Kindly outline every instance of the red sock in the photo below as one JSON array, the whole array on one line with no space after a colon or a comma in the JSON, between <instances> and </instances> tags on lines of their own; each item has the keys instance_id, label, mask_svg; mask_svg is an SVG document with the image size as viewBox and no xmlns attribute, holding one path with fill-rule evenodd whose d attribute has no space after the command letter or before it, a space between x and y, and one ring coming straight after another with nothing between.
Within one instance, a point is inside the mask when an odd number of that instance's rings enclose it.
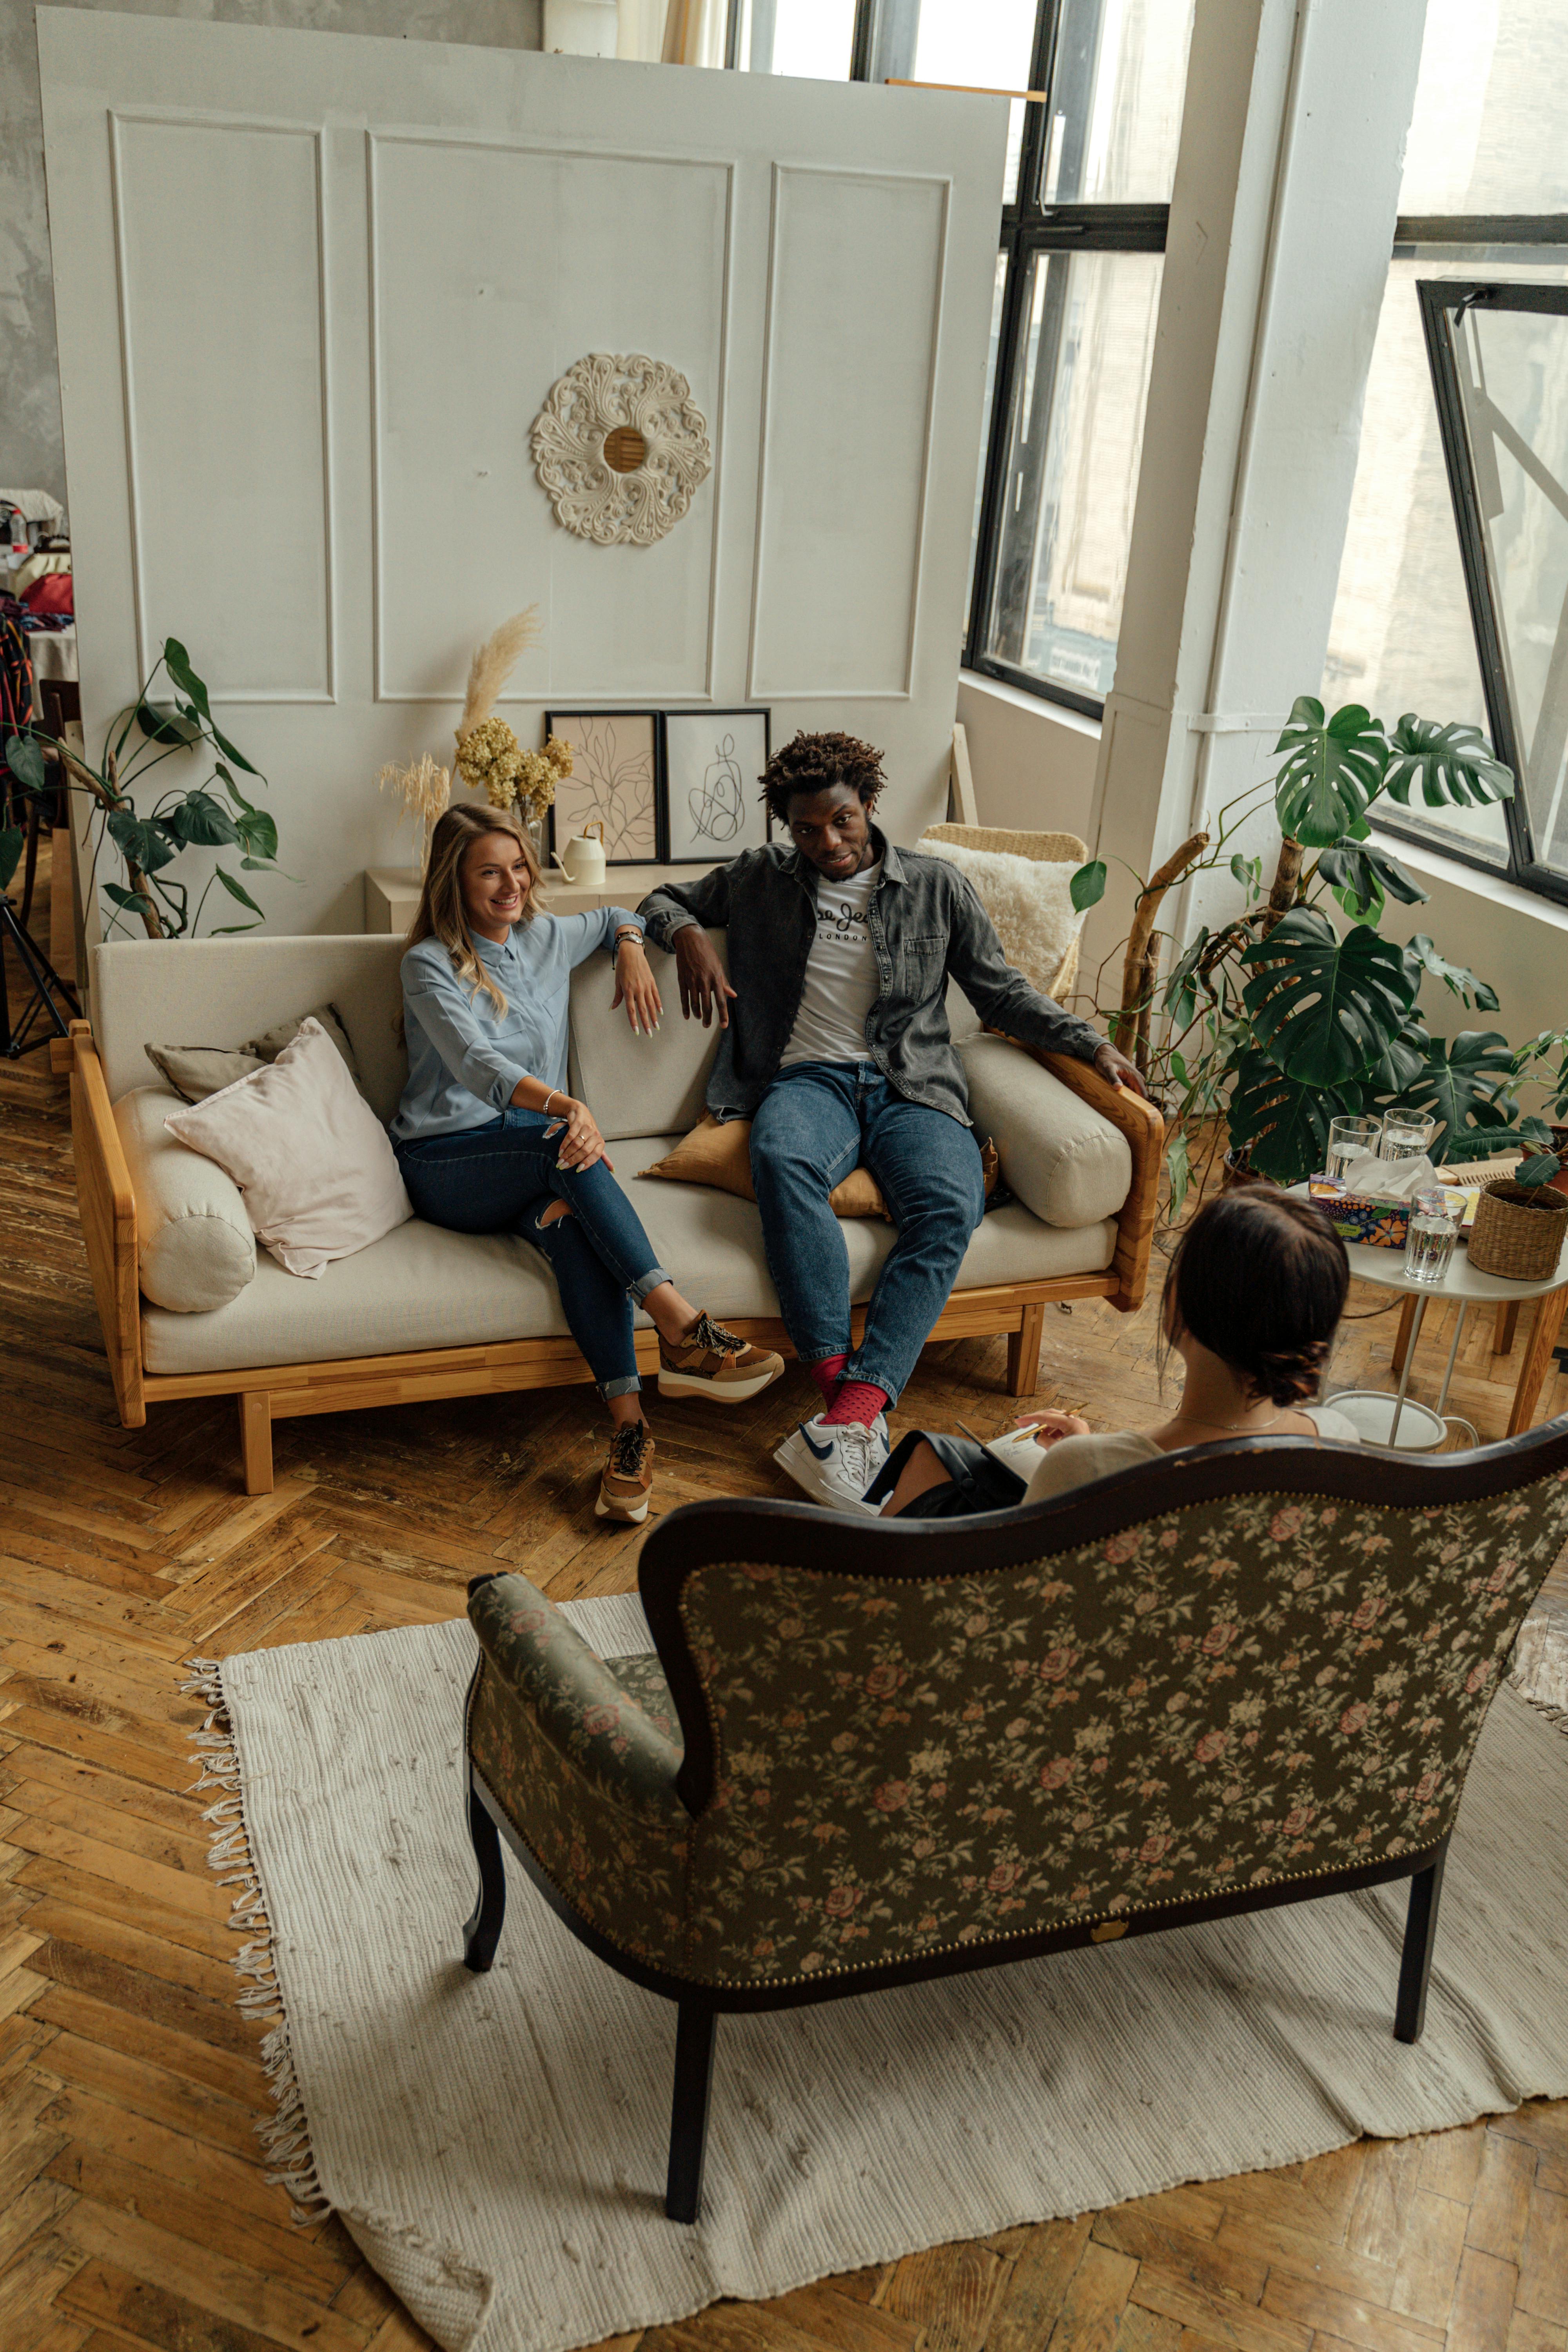
<instances>
[{"instance_id":1,"label":"red sock","mask_svg":"<svg viewBox=\"0 0 1568 2352\"><path fill-rule=\"evenodd\" d=\"M826 1404L829 1406L833 1404L847 1359L847 1353L840 1353L822 1359L807 1367L810 1376L818 1387Z\"/></svg>"},{"instance_id":2,"label":"red sock","mask_svg":"<svg viewBox=\"0 0 1568 2352\"><path fill-rule=\"evenodd\" d=\"M824 1426L856 1423L870 1427L889 1402L887 1392L873 1384L845 1379L828 1410L821 1418Z\"/></svg>"}]
</instances>

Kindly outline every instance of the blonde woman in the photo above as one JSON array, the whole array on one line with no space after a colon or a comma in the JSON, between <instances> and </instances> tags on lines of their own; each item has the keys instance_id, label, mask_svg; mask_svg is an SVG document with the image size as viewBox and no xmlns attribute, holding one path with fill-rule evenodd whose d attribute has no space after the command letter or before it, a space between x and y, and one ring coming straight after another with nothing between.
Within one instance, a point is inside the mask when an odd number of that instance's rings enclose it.
<instances>
[{"instance_id":1,"label":"blonde woman","mask_svg":"<svg viewBox=\"0 0 1568 2352\"><path fill-rule=\"evenodd\" d=\"M655 1446L644 1417L633 1342L634 1305L645 1308L659 1334L661 1394L705 1394L725 1404L744 1402L783 1374L782 1359L750 1347L689 1302L671 1282L618 1183L589 1107L566 1092L569 974L601 948L615 954L615 1008L624 1003L634 1032L652 1035L663 1011L637 917L619 907L558 918L542 910L539 861L522 827L508 814L460 805L447 810L435 827L424 886L401 967L409 1076L391 1132L415 1211L429 1223L465 1233L514 1232L529 1241L551 1265L569 1325L606 1402L615 1430L596 1505L598 1516L640 1523L647 1516Z\"/></svg>"}]
</instances>

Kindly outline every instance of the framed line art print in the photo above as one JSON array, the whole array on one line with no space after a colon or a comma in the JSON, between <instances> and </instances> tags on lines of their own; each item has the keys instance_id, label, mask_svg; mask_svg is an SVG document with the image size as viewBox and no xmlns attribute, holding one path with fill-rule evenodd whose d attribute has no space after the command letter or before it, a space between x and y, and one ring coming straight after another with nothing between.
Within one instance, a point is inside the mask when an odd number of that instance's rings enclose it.
<instances>
[{"instance_id":1,"label":"framed line art print","mask_svg":"<svg viewBox=\"0 0 1568 2352\"><path fill-rule=\"evenodd\" d=\"M770 834L766 808L761 797L761 778L770 754L770 713L765 708L726 711L666 712L663 721L667 863L712 866L767 842Z\"/></svg>"},{"instance_id":2,"label":"framed line art print","mask_svg":"<svg viewBox=\"0 0 1568 2352\"><path fill-rule=\"evenodd\" d=\"M606 861L610 866L661 863L658 792L658 721L655 711L577 711L546 713L545 729L572 747L573 773L558 780L555 802L550 812L547 848L563 851L566 841L594 823L603 824Z\"/></svg>"}]
</instances>

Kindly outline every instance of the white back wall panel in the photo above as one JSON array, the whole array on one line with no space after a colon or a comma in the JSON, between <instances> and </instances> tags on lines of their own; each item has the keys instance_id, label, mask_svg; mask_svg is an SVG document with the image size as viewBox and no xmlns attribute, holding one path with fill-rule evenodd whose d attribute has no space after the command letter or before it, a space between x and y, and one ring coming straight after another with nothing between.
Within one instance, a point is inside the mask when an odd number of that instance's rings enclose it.
<instances>
[{"instance_id":1,"label":"white back wall panel","mask_svg":"<svg viewBox=\"0 0 1568 2352\"><path fill-rule=\"evenodd\" d=\"M411 845L373 781L384 761L450 753L469 652L508 614L537 602L543 635L515 677L506 713L526 744L552 707L771 704L775 743L802 728L847 728L885 749L889 828L905 840L942 812L984 394L1006 117L1004 100L45 6L38 27L87 736L95 746L138 685L141 643L178 635L212 687L221 725L266 773L287 878L247 877L276 930L356 929L365 866L407 863ZM598 547L563 530L533 471L529 428L560 373L587 352L642 351L685 372L712 440L713 468L683 520L654 547ZM179 867L201 885L204 852Z\"/></svg>"},{"instance_id":2,"label":"white back wall panel","mask_svg":"<svg viewBox=\"0 0 1568 2352\"><path fill-rule=\"evenodd\" d=\"M144 674L163 637L200 625L204 656L232 697L322 701L331 698L331 533L320 260L321 238L317 131L116 116L111 124L130 490L136 570L138 648Z\"/></svg>"},{"instance_id":3,"label":"white back wall panel","mask_svg":"<svg viewBox=\"0 0 1568 2352\"><path fill-rule=\"evenodd\" d=\"M712 430L722 379L730 170L719 163L490 148L466 142L374 141L372 148L380 696L395 700L449 695L464 671L472 641L433 625L433 609L464 613L479 594L499 616L536 600L552 614L551 639L520 665L509 699L615 695L687 699L708 694L715 477L710 475L677 530L651 548L606 551L560 529L535 478L528 432L547 390L573 362L594 349L676 356ZM615 684L605 683L613 647Z\"/></svg>"},{"instance_id":4,"label":"white back wall panel","mask_svg":"<svg viewBox=\"0 0 1568 2352\"><path fill-rule=\"evenodd\" d=\"M757 538L755 630L749 691L754 696L902 696L910 693L942 281L948 187L945 180L781 167L776 171L772 240L763 473Z\"/></svg>"}]
</instances>

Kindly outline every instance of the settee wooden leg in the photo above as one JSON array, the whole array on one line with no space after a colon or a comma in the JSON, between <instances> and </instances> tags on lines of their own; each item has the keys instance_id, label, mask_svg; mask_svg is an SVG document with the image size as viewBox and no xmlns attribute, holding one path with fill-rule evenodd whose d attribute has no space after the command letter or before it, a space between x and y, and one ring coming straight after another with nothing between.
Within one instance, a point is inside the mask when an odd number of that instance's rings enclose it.
<instances>
[{"instance_id":1,"label":"settee wooden leg","mask_svg":"<svg viewBox=\"0 0 1568 2352\"><path fill-rule=\"evenodd\" d=\"M1436 1940L1440 1895L1447 1853L1446 1845L1434 1863L1412 1878L1397 1994L1394 2035L1402 2042L1413 2043L1420 2038L1423 2030L1430 1969Z\"/></svg>"},{"instance_id":2,"label":"settee wooden leg","mask_svg":"<svg viewBox=\"0 0 1568 2352\"><path fill-rule=\"evenodd\" d=\"M1043 1339L1045 1304L1039 1302L1024 1307L1019 1330L1008 1335L1008 1360L1007 1383L1009 1394L1016 1397L1033 1396L1037 1390L1039 1359Z\"/></svg>"},{"instance_id":3,"label":"settee wooden leg","mask_svg":"<svg viewBox=\"0 0 1568 2352\"><path fill-rule=\"evenodd\" d=\"M475 1973L488 1972L492 1966L504 1919L506 1901L504 1862L497 1826L479 1797L470 1779L468 1799L468 1827L479 1879L479 1895L464 1928L464 1965Z\"/></svg>"},{"instance_id":4,"label":"settee wooden leg","mask_svg":"<svg viewBox=\"0 0 1568 2352\"><path fill-rule=\"evenodd\" d=\"M695 2223L700 2212L717 2013L710 2004L697 1997L679 2000L666 2201L667 2217L680 2223Z\"/></svg>"},{"instance_id":5,"label":"settee wooden leg","mask_svg":"<svg viewBox=\"0 0 1568 2352\"><path fill-rule=\"evenodd\" d=\"M269 1392L247 1390L239 1397L240 1427L246 1486L248 1495L267 1494L274 1491L274 1477Z\"/></svg>"}]
</instances>

